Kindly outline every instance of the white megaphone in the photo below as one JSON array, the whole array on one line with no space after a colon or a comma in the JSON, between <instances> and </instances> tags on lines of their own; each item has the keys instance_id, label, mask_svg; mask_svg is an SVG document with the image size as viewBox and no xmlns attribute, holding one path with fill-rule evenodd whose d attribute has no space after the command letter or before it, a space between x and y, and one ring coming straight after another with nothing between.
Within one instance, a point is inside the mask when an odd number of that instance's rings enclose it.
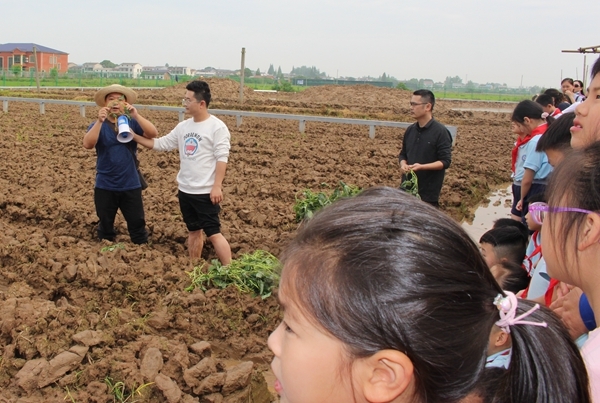
<instances>
[{"instance_id":1,"label":"white megaphone","mask_svg":"<svg viewBox=\"0 0 600 403\"><path fill-rule=\"evenodd\" d=\"M117 118L118 132L117 137L118 141L122 143L126 143L130 142L133 138L133 133L131 133L127 116L122 115Z\"/></svg>"}]
</instances>

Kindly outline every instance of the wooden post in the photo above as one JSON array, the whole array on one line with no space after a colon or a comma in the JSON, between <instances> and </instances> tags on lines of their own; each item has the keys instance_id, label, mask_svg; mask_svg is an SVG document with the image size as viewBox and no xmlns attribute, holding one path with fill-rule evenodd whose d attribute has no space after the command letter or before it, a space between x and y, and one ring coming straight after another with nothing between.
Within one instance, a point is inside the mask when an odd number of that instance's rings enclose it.
<instances>
[{"instance_id":1,"label":"wooden post","mask_svg":"<svg viewBox=\"0 0 600 403\"><path fill-rule=\"evenodd\" d=\"M245 48L242 48L241 57L241 63L240 80L239 101L241 105L244 101L243 96L244 83L245 63Z\"/></svg>"},{"instance_id":2,"label":"wooden post","mask_svg":"<svg viewBox=\"0 0 600 403\"><path fill-rule=\"evenodd\" d=\"M40 90L39 73L39 65L36 47L34 45L33 47L33 51L35 62L35 67L37 91L39 94Z\"/></svg>"}]
</instances>

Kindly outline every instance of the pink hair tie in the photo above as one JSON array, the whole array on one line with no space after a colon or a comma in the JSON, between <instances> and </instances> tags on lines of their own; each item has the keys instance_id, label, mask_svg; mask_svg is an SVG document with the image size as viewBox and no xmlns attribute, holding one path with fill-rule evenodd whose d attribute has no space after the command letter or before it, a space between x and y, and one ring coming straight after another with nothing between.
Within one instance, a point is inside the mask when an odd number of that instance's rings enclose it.
<instances>
[{"instance_id":1,"label":"pink hair tie","mask_svg":"<svg viewBox=\"0 0 600 403\"><path fill-rule=\"evenodd\" d=\"M543 112L541 116L542 119L546 119L549 115L549 113L545 112Z\"/></svg>"},{"instance_id":2,"label":"pink hair tie","mask_svg":"<svg viewBox=\"0 0 600 403\"><path fill-rule=\"evenodd\" d=\"M494 299L494 304L499 310L500 319L495 324L501 328L505 333L510 333L510 326L517 325L529 325L547 327L547 322L534 322L522 320L540 308L539 303L526 312L518 316L515 316L518 304L518 300L514 293L505 290L506 297L500 294Z\"/></svg>"}]
</instances>

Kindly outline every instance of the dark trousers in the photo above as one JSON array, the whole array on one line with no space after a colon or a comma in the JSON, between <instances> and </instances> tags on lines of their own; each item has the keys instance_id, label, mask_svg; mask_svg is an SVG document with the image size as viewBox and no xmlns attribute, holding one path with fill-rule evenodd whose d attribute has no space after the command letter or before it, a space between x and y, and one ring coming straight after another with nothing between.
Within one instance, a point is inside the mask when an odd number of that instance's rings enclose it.
<instances>
[{"instance_id":1,"label":"dark trousers","mask_svg":"<svg viewBox=\"0 0 600 403\"><path fill-rule=\"evenodd\" d=\"M423 200L424 202L429 204L439 209L440 207L439 201L427 201Z\"/></svg>"},{"instance_id":2,"label":"dark trousers","mask_svg":"<svg viewBox=\"0 0 600 403\"><path fill-rule=\"evenodd\" d=\"M114 225L117 210L120 209L127 224L128 231L132 242L136 244L148 243L148 233L146 229L146 225L144 213L141 188L125 191L112 191L96 188L94 190L94 199L96 208L96 212L99 219L98 234L98 238L114 241L116 236Z\"/></svg>"}]
</instances>

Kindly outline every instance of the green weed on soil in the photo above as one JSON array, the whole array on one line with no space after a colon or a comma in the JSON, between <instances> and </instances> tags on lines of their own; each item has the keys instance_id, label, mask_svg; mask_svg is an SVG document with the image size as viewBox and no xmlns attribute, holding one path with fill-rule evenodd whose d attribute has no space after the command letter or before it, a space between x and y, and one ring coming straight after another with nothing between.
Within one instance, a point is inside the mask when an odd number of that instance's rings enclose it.
<instances>
[{"instance_id":1,"label":"green weed on soil","mask_svg":"<svg viewBox=\"0 0 600 403\"><path fill-rule=\"evenodd\" d=\"M362 191L359 187L352 185L348 185L342 181L340 181L339 186L329 195L323 192L316 193L308 189L303 190L301 198L297 197L294 207L295 217L297 222L300 222L305 219L310 219L317 211L326 206L341 198L355 196Z\"/></svg>"},{"instance_id":2,"label":"green weed on soil","mask_svg":"<svg viewBox=\"0 0 600 403\"><path fill-rule=\"evenodd\" d=\"M140 401L136 396L144 397L143 392L146 388L155 383L153 382L143 384L137 387L133 386L130 390L126 387L124 382L120 381L114 381L111 377L106 377L104 380L109 389L109 393L113 396L113 401L121 403L132 403Z\"/></svg>"},{"instance_id":3,"label":"green weed on soil","mask_svg":"<svg viewBox=\"0 0 600 403\"><path fill-rule=\"evenodd\" d=\"M115 249L120 249L124 250L125 249L125 245L122 243L117 243L115 244L103 247L100 251L103 252L111 252L117 250Z\"/></svg>"},{"instance_id":4,"label":"green weed on soil","mask_svg":"<svg viewBox=\"0 0 600 403\"><path fill-rule=\"evenodd\" d=\"M274 256L268 252L263 250L256 250L253 254L242 254L238 259L234 259L229 265L223 266L218 259L213 260L206 271L204 265L194 267L193 271L188 273L191 279L191 284L185 291L191 291L198 287L205 291L211 287L225 288L231 285L235 286L241 293L251 293L264 299L271 296L273 288L277 287L279 280L279 260Z\"/></svg>"}]
</instances>

